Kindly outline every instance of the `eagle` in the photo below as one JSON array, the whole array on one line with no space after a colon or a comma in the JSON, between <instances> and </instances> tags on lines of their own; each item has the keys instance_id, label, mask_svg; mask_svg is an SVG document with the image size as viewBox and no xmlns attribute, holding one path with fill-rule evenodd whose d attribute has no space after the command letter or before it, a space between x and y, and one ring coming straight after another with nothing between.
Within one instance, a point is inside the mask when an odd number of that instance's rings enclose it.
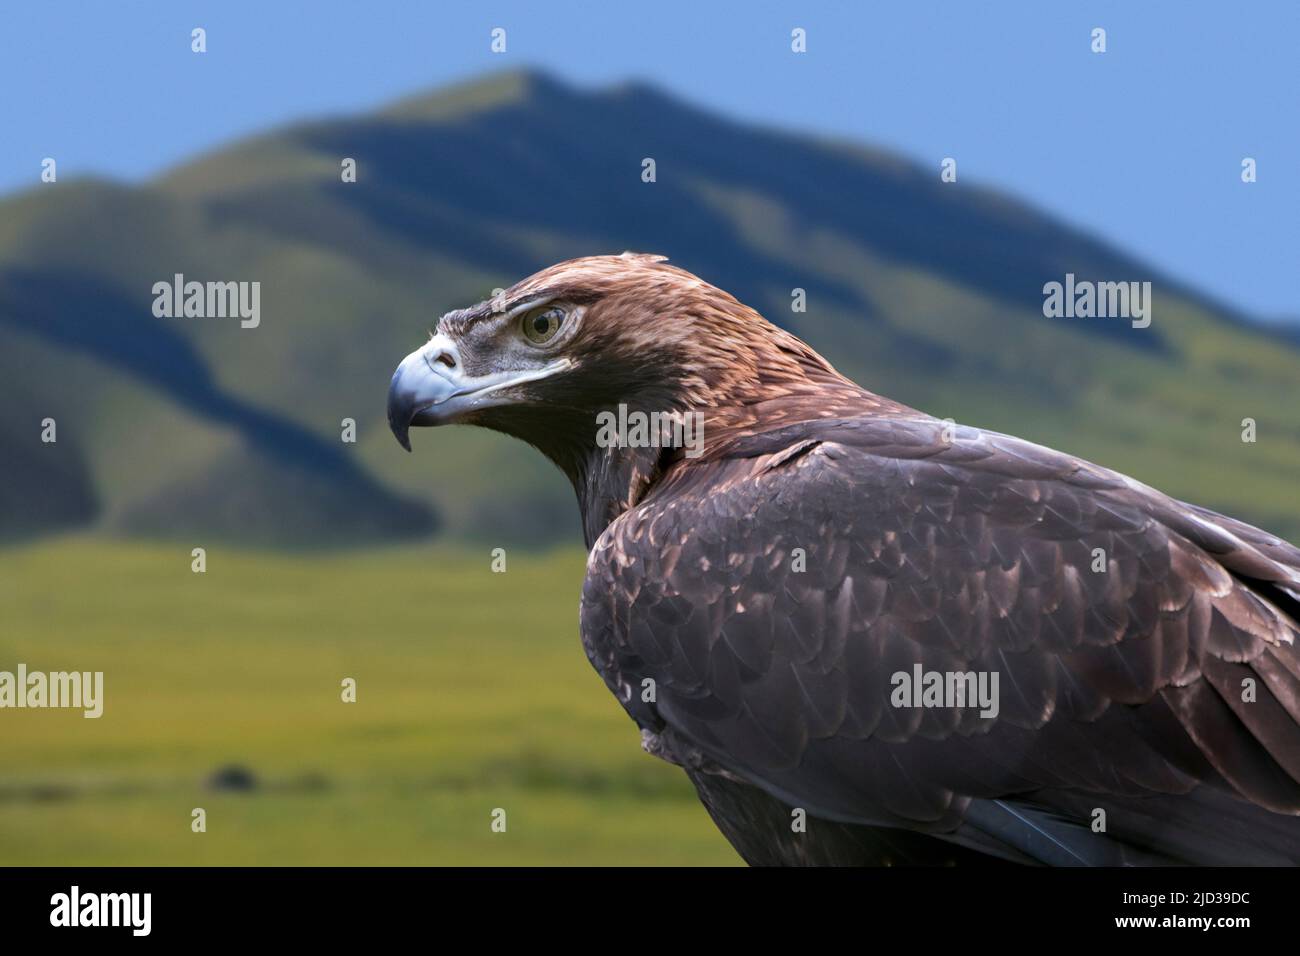
<instances>
[{"instance_id":1,"label":"eagle","mask_svg":"<svg viewBox=\"0 0 1300 956\"><path fill-rule=\"evenodd\" d=\"M465 423L512 435L541 450L573 483L589 556L580 601L580 637L588 659L640 730L643 749L683 768L716 826L751 865L1279 865L1300 861L1300 549L1254 526L1178 500L1115 471L1015 437L939 419L871 392L840 374L816 351L726 292L658 256L626 253L561 261L475 306L443 315L429 341L402 359L391 380L386 413L396 438L409 452L410 427ZM699 442L627 438L599 425L617 411L620 422L656 413L673 422L697 419Z\"/></svg>"}]
</instances>

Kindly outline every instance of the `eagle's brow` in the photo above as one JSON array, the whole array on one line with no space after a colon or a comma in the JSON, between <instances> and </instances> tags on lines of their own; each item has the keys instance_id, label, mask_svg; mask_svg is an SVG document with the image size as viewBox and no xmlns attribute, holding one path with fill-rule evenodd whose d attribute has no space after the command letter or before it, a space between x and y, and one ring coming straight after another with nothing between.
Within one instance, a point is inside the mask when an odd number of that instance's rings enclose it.
<instances>
[{"instance_id":1,"label":"eagle's brow","mask_svg":"<svg viewBox=\"0 0 1300 956\"><path fill-rule=\"evenodd\" d=\"M499 314L497 310L493 308L492 300L486 300L475 305L462 309L449 311L442 316L438 324L440 328L445 328L449 330L463 331L475 322Z\"/></svg>"},{"instance_id":2,"label":"eagle's brow","mask_svg":"<svg viewBox=\"0 0 1300 956\"><path fill-rule=\"evenodd\" d=\"M561 300L577 305L586 304L600 297L596 292L584 292L570 288L554 287L543 287L534 289L522 290L503 302L500 308L496 307L500 298L491 298L464 309L450 311L443 316L438 324L462 332L474 323L503 315L507 315L523 306L531 304L542 304L552 301Z\"/></svg>"}]
</instances>

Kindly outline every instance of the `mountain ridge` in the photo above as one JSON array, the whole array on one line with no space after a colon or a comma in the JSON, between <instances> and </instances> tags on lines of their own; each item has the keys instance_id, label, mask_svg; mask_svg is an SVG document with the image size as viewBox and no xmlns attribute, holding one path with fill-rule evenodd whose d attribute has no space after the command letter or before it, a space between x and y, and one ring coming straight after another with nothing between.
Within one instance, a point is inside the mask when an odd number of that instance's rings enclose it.
<instances>
[{"instance_id":1,"label":"mountain ridge","mask_svg":"<svg viewBox=\"0 0 1300 956\"><path fill-rule=\"evenodd\" d=\"M458 428L439 436L436 452L399 457L383 425L382 396L390 370L446 309L465 305L557 259L633 248L663 253L802 336L861 383L920 408L1087 454L1168 490L1296 534L1292 475L1300 472L1300 432L1278 409L1295 402L1300 339L1270 328L1031 206L982 186L940 184L938 174L881 150L723 119L636 81L588 92L527 70L490 76L351 116L307 120L248 137L175 166L139 187L85 179L29 190L0 203L0 348L29 356L29 373L0 389L0 435L18 435L17 486L63 488L40 503L27 494L0 499L0 538L90 524L118 533L217 535L272 545L354 544L427 535L440 526L455 536L535 544L577 539L572 494L538 457L500 437ZM265 319L256 331L207 320L153 320L146 291L177 272L193 278L261 281ZM1041 315L1042 284L1070 272L1082 278L1153 281L1158 312L1150 330L1116 320L1054 321ZM96 422L92 435L69 429L66 469L32 442L34 417L45 407ZM58 390L59 368L74 352L85 393L97 395L91 414ZM1243 453L1238 422L1253 411L1267 440ZM140 446L142 434L145 482L116 448ZM358 422L357 445L338 441L343 418ZM657 182L640 182L641 159L656 158ZM342 183L339 162L357 160L358 182ZM789 309L794 287L806 289L808 312Z\"/></svg>"}]
</instances>

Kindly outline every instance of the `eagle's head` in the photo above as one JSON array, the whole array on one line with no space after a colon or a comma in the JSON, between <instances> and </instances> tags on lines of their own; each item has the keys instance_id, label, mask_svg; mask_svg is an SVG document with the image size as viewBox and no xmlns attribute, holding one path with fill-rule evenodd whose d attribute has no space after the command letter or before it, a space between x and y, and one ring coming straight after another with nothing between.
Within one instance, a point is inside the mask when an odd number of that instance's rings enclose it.
<instances>
[{"instance_id":1,"label":"eagle's head","mask_svg":"<svg viewBox=\"0 0 1300 956\"><path fill-rule=\"evenodd\" d=\"M626 254L563 261L521 281L488 301L443 315L429 341L404 358L393 375L388 398L388 421L398 441L410 451L409 427L463 423L483 426L518 437L539 448L567 473L582 497L594 471L643 484L664 464L665 450L610 449L599 445L599 416L619 411L699 416L706 443L759 422L770 424L860 410L864 401L884 402L839 375L817 352L723 291L654 255Z\"/></svg>"}]
</instances>

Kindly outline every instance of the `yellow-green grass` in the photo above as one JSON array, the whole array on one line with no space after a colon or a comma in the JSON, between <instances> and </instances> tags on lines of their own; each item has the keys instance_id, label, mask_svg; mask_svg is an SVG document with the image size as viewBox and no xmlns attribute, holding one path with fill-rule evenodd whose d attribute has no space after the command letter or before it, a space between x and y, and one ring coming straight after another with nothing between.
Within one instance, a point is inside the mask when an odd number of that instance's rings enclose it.
<instances>
[{"instance_id":1,"label":"yellow-green grass","mask_svg":"<svg viewBox=\"0 0 1300 956\"><path fill-rule=\"evenodd\" d=\"M192 573L189 547L70 537L0 553L0 669L104 671L105 709L98 721L66 710L0 710L0 864L416 864L734 864L739 860L713 827L682 772L642 753L636 731L583 657L577 631L577 600L583 569L581 552L508 553L506 573L492 573L490 552L425 548L302 557L210 548L205 574ZM213 771L231 764L251 770L258 785L248 792L215 791L206 782ZM342 702L341 681L357 680L357 703ZM206 809L207 832L191 832L191 812ZM505 809L506 832L492 832L492 813Z\"/></svg>"}]
</instances>

